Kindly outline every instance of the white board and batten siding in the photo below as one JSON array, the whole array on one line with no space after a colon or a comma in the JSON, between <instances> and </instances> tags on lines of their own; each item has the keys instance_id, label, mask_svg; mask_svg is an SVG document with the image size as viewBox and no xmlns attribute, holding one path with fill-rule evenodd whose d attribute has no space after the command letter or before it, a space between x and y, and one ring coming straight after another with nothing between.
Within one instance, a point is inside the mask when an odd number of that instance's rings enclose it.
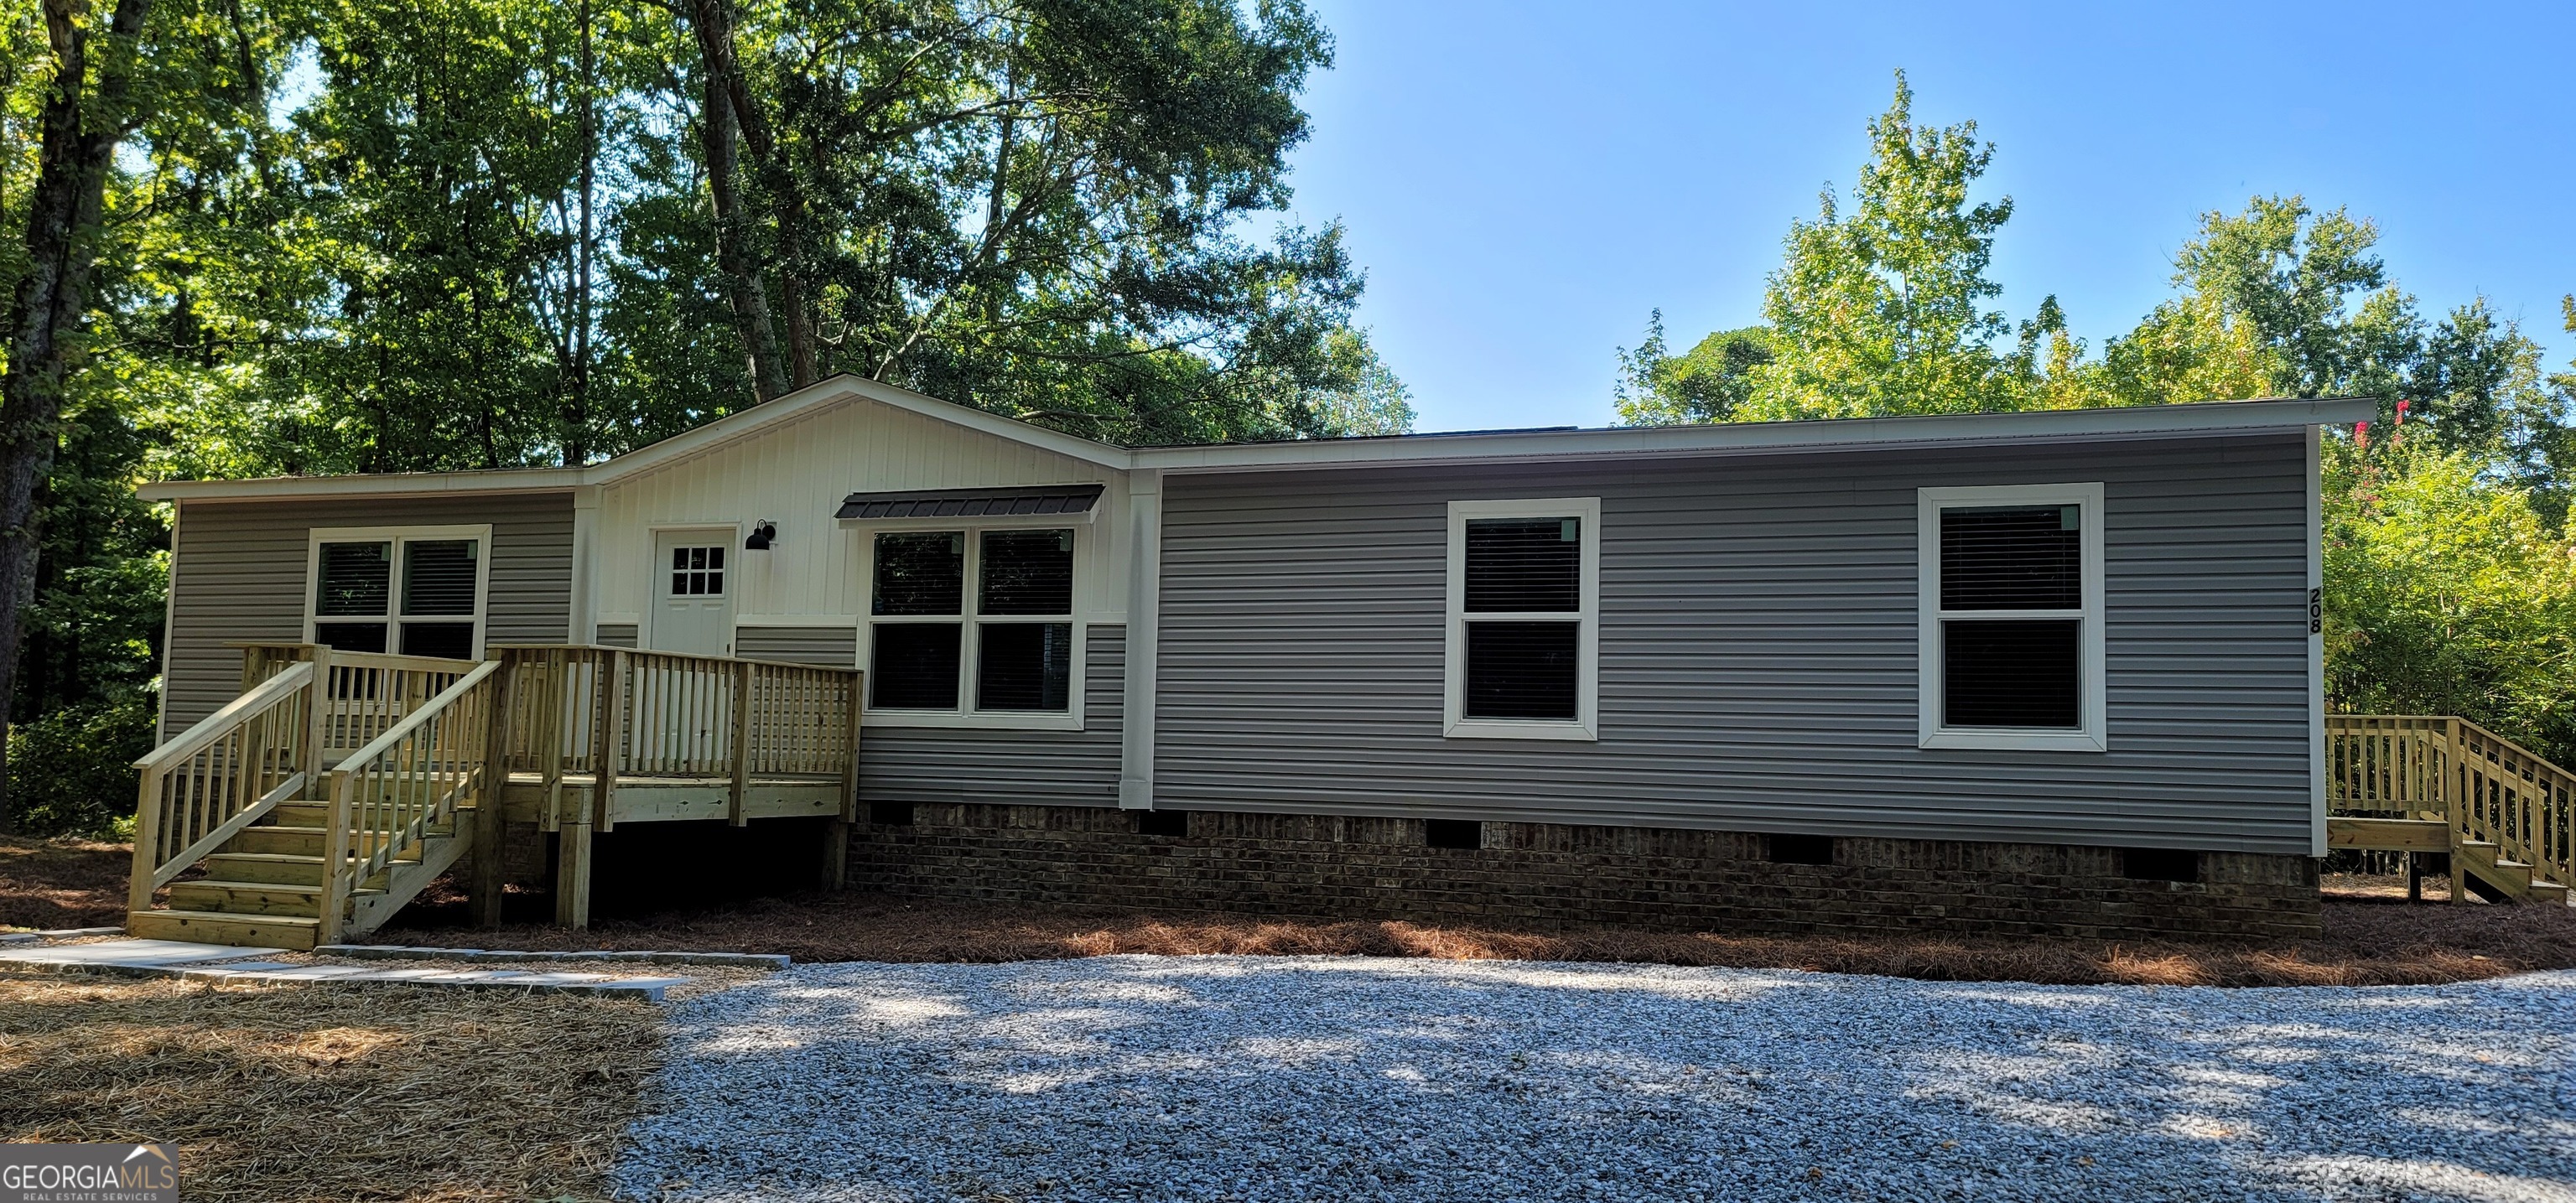
<instances>
[{"instance_id":1,"label":"white board and batten siding","mask_svg":"<svg viewBox=\"0 0 2576 1203\"><path fill-rule=\"evenodd\" d=\"M850 493L1100 483L1105 490L1078 544L1076 607L1083 621L1124 621L1125 586L1124 529L1128 493L1122 472L872 401L853 398L678 461L602 486L597 517L598 575L595 585L602 643L633 629L637 646L649 646L652 584L654 532L678 528L722 530L735 570L735 621L738 627L834 626L853 631L869 600L867 531L843 528L833 516ZM742 550L744 533L761 518L777 522L777 544L765 553Z\"/></svg>"},{"instance_id":2,"label":"white board and batten siding","mask_svg":"<svg viewBox=\"0 0 2576 1203\"><path fill-rule=\"evenodd\" d=\"M666 569L650 555L656 531L698 526L726 532L735 573L735 655L849 668L860 662L859 623L870 602L871 529L842 526L833 516L851 493L1098 483L1105 488L1088 519L1076 519L1075 616L1084 629L1081 728L1069 731L904 726L897 720L872 720L864 730L862 797L871 802L969 801L1114 806L1118 777L1127 563L1128 490L1124 472L863 399L854 399L602 488L597 512L599 643L649 647L653 574ZM777 522L777 540L769 551L742 551L742 534L761 518ZM936 523L909 522L899 529L925 530Z\"/></svg>"},{"instance_id":3,"label":"white board and batten siding","mask_svg":"<svg viewBox=\"0 0 2576 1203\"><path fill-rule=\"evenodd\" d=\"M163 737L176 734L238 696L242 657L230 641L301 642L312 583L308 578L310 532L316 528L367 528L490 524L492 531L485 629L486 643L557 642L567 637L574 513L568 491L459 497L367 497L232 502L196 499L181 504L175 540L165 667Z\"/></svg>"},{"instance_id":4,"label":"white board and batten siding","mask_svg":"<svg viewBox=\"0 0 2576 1203\"><path fill-rule=\"evenodd\" d=\"M2305 441L2295 432L2234 438L1638 461L1167 477L1154 795L1167 808L1439 817L1868 836L2309 853L2310 837ZM1917 488L2082 482L2104 485L2108 751L2006 751L1919 747ZM1598 742L1443 738L1445 511L1458 499L1600 498Z\"/></svg>"}]
</instances>

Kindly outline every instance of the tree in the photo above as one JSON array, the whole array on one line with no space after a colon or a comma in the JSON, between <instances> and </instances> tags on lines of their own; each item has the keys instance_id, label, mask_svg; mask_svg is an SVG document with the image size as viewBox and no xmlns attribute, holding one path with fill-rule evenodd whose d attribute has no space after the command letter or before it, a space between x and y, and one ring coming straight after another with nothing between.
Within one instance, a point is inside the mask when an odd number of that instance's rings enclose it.
<instances>
[{"instance_id":1,"label":"tree","mask_svg":"<svg viewBox=\"0 0 2576 1203\"><path fill-rule=\"evenodd\" d=\"M1613 393L1622 424L1642 426L1727 421L1751 394L1757 369L1774 361L1770 329L1760 326L1711 333L1684 355L1669 356L1661 310L1651 313L1646 337L1635 352L1619 349L1620 376Z\"/></svg>"},{"instance_id":2,"label":"tree","mask_svg":"<svg viewBox=\"0 0 2576 1203\"><path fill-rule=\"evenodd\" d=\"M106 183L117 147L136 124L134 81L151 0L120 0L104 19L79 0L44 0L43 15L51 57L49 85L42 103L35 184L26 204L18 275L7 316L5 369L0 371L0 730L8 725L16 681L24 612L33 598L42 534L38 490L54 469L68 365L80 330L99 241ZM13 829L4 752L0 752L0 833Z\"/></svg>"},{"instance_id":3,"label":"tree","mask_svg":"<svg viewBox=\"0 0 2576 1203\"><path fill-rule=\"evenodd\" d=\"M1774 359L1754 370L1751 394L1731 415L1746 420L1976 411L2017 407L2021 383L1994 343L2012 331L2007 318L1982 304L2001 291L1986 275L1995 235L2013 214L2009 197L1972 204L1968 193L1989 166L1995 148L1977 141L1974 121L1943 128L1918 127L1911 116L1912 93L1900 71L1893 103L1867 127L1873 157L1862 167L1847 216L1828 188L1814 222L1794 222L1786 242L1786 262L1770 276L1763 309Z\"/></svg>"}]
</instances>

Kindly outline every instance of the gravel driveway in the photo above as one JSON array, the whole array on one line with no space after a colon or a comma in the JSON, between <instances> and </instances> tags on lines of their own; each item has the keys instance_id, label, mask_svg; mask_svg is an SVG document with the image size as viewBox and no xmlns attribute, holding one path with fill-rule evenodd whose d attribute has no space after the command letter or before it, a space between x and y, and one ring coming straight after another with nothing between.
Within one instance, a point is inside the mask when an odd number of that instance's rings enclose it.
<instances>
[{"instance_id":1,"label":"gravel driveway","mask_svg":"<svg viewBox=\"0 0 2576 1203\"><path fill-rule=\"evenodd\" d=\"M995 965L817 964L678 1006L660 1111L634 1127L619 1183L631 1199L814 1200L2444 1199L2576 1201L2576 972L2447 987L2243 990L1954 984L1782 972L1581 964L1340 958L1108 957Z\"/></svg>"}]
</instances>

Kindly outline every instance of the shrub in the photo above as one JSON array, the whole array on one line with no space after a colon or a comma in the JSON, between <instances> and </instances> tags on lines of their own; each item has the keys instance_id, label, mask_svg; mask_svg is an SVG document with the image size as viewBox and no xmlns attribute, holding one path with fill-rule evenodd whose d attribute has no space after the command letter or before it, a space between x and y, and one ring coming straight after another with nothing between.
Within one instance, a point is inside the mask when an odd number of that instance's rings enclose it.
<instances>
[{"instance_id":1,"label":"shrub","mask_svg":"<svg viewBox=\"0 0 2576 1203\"><path fill-rule=\"evenodd\" d=\"M132 762L149 752L155 743L157 716L156 695L136 689L106 701L63 706L31 720L14 724L9 732L10 808L20 833L38 836L76 835L97 838L117 838L121 830L130 834L137 782Z\"/></svg>"}]
</instances>

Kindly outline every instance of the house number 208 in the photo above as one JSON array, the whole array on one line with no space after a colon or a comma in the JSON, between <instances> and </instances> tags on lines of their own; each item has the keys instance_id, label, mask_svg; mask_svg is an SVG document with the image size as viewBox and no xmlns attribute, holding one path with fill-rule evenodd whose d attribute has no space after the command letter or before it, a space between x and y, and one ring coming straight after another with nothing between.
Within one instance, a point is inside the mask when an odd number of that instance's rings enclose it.
<instances>
[{"instance_id":1,"label":"house number 208","mask_svg":"<svg viewBox=\"0 0 2576 1203\"><path fill-rule=\"evenodd\" d=\"M2308 597L2308 614L2311 634L2322 633L2322 588L2312 588Z\"/></svg>"}]
</instances>

